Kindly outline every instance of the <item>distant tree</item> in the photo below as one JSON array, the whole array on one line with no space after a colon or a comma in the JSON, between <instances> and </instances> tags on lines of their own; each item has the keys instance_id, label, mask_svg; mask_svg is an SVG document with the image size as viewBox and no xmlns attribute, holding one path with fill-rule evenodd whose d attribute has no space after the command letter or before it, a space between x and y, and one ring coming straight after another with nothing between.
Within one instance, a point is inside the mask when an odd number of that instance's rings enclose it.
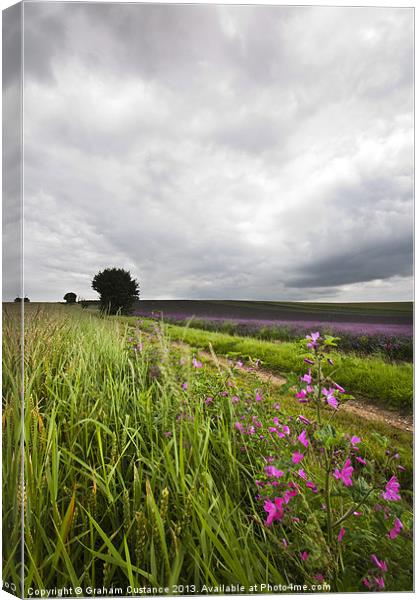
<instances>
[{"instance_id":1,"label":"distant tree","mask_svg":"<svg viewBox=\"0 0 420 600\"><path fill-rule=\"evenodd\" d=\"M76 302L77 296L76 294L72 292L69 292L65 294L63 298L66 302L66 303L71 304Z\"/></svg>"},{"instance_id":2,"label":"distant tree","mask_svg":"<svg viewBox=\"0 0 420 600\"><path fill-rule=\"evenodd\" d=\"M92 281L92 287L100 296L100 310L109 312L111 314L115 314L118 312L124 313L128 312L134 302L139 299L139 285L137 281L131 277L130 272L123 269L122 268L108 268L95 275Z\"/></svg>"},{"instance_id":3,"label":"distant tree","mask_svg":"<svg viewBox=\"0 0 420 600\"><path fill-rule=\"evenodd\" d=\"M22 298L20 297L16 297L14 300L14 302L18 303L22 302ZM24 297L24 300L23 300L26 304L26 302L30 302L30 299L28 297Z\"/></svg>"}]
</instances>

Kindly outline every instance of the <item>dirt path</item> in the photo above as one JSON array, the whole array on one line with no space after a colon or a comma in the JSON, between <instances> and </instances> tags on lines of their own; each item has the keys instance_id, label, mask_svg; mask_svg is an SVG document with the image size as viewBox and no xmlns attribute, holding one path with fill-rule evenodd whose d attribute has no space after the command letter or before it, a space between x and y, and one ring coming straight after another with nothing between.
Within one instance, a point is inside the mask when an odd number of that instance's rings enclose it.
<instances>
[{"instance_id":1,"label":"dirt path","mask_svg":"<svg viewBox=\"0 0 420 600\"><path fill-rule=\"evenodd\" d=\"M405 416L401 415L396 412L388 410L362 400L355 399L349 401L342 405L341 410L355 414L361 418L370 421L382 422L401 430L413 433L413 420L411 416ZM282 386L286 381L284 378L273 373L260 368L252 372L262 381L278 387ZM206 351L200 350L197 355L204 359L218 363L228 368L232 364L229 360ZM188 344L184 344L180 342L174 343L178 347L189 348Z\"/></svg>"}]
</instances>

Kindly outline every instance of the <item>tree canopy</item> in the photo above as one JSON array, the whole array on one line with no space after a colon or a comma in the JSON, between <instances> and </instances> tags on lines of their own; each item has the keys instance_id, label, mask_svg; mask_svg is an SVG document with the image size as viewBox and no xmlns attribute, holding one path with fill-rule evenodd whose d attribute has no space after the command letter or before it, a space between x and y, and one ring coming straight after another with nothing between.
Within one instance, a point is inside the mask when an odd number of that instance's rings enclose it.
<instances>
[{"instance_id":1,"label":"tree canopy","mask_svg":"<svg viewBox=\"0 0 420 600\"><path fill-rule=\"evenodd\" d=\"M76 302L77 296L76 294L72 292L69 292L65 294L63 298L67 303L74 303Z\"/></svg>"},{"instance_id":2,"label":"tree canopy","mask_svg":"<svg viewBox=\"0 0 420 600\"><path fill-rule=\"evenodd\" d=\"M92 281L92 287L100 296L100 308L102 312L106 311L110 314L115 314L118 312L127 313L135 301L139 299L139 283L131 276L130 272L123 269L114 267L112 268L107 268L95 275Z\"/></svg>"}]
</instances>

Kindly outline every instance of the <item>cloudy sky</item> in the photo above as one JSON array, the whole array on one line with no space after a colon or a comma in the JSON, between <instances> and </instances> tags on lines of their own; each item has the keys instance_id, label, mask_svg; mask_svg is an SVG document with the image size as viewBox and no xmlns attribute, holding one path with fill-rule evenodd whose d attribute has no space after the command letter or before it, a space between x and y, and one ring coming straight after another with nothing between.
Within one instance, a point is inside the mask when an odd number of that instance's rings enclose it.
<instances>
[{"instance_id":1,"label":"cloudy sky","mask_svg":"<svg viewBox=\"0 0 420 600\"><path fill-rule=\"evenodd\" d=\"M24 10L25 276L25 293L33 300L57 300L70 290L85 298L97 297L89 285L95 272L111 265L127 268L139 279L142 298L217 298L291 300L407 300L412 298L413 187L413 13L412 9L234 6L115 5L78 3L27 3Z\"/></svg>"}]
</instances>

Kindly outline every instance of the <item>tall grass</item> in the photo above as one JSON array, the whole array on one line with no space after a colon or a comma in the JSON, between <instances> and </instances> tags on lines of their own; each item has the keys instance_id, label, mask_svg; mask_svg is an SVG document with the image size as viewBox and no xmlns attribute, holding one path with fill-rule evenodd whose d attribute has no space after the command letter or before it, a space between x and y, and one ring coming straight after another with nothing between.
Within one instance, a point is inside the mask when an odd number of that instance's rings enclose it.
<instances>
[{"instance_id":1,"label":"tall grass","mask_svg":"<svg viewBox=\"0 0 420 600\"><path fill-rule=\"evenodd\" d=\"M263 584L316 583L301 561L284 559L277 535L263 525L265 515L257 499L254 481L262 469L263 457L257 448L245 448L238 443L234 428L235 414L233 403L222 401L208 410L204 401L208 395L216 397L232 376L220 367L205 367L197 377L188 351L171 351L166 338L158 333L142 337L142 349L132 337L132 327L122 320L96 317L74 309L41 310L25 306L25 408L24 415L25 489L19 489L20 408L17 351L13 336L6 335L3 370L5 392L3 454L4 462L3 495L8 536L2 578L19 586L19 567L16 552L20 542L18 498L22 498L24 518L24 594L31 588L78 587L82 589L120 587L123 593L146 586L160 586L189 593L202 590L202 586ZM410 588L408 569L402 569L394 583L395 589ZM359 580L347 581L347 591L360 588ZM15 317L9 316L9 328L17 327ZM233 386L255 386L238 380Z\"/></svg>"}]
</instances>

